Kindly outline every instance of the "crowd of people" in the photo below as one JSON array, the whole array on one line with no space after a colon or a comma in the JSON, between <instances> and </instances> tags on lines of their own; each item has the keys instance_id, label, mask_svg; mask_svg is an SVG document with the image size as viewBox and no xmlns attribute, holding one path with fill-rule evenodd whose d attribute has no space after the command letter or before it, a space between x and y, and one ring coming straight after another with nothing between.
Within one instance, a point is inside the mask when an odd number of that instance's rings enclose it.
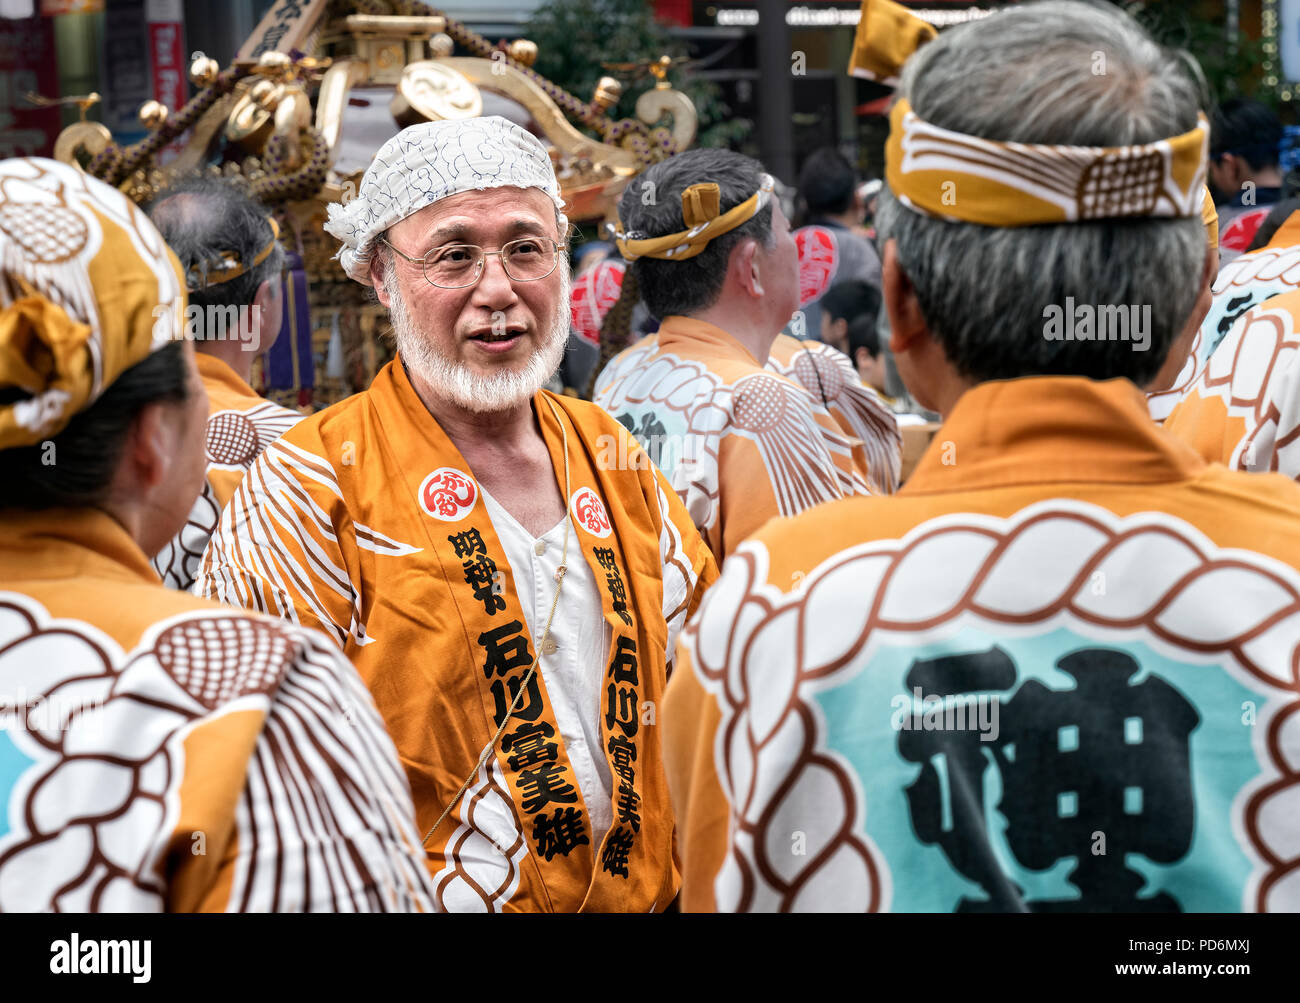
<instances>
[{"instance_id":1,"label":"crowd of people","mask_svg":"<svg viewBox=\"0 0 1300 1003\"><path fill-rule=\"evenodd\" d=\"M797 227L761 163L724 149L689 149L647 168L626 185L608 238L575 248L551 157L536 136L500 116L410 125L381 148L353 198L328 213L341 267L388 309L397 353L365 391L306 416L263 399L250 386L253 353L276 339L281 315L279 228L263 206L221 181L185 177L143 207L76 168L40 158L0 162L0 803L0 911L1300 911L1300 241L1277 158L1281 127L1264 107L1239 99L1213 109L1193 69L1115 6L1070 0L1021 4L940 33L889 0L866 0L852 70L896 87L883 186L867 186L837 150L813 152L800 175ZM602 365L601 326L634 291L627 344ZM921 426L929 448L908 459L908 432Z\"/></svg>"}]
</instances>

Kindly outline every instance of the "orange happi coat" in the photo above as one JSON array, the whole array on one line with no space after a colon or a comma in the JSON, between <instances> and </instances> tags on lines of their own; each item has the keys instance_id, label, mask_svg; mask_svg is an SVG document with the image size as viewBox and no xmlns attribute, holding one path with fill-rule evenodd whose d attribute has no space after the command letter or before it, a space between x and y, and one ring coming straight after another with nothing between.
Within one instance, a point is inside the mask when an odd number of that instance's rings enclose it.
<instances>
[{"instance_id":1,"label":"orange happi coat","mask_svg":"<svg viewBox=\"0 0 1300 1003\"><path fill-rule=\"evenodd\" d=\"M685 910L1105 911L1294 911L1300 907L1300 822L1291 806L1300 792L1300 487L1277 475L1247 475L1204 463L1190 448L1150 422L1143 395L1128 381L1038 377L981 384L961 397L906 485L895 496L847 499L769 525L733 554L682 641L665 711L668 775L679 817Z\"/></svg>"},{"instance_id":2,"label":"orange happi coat","mask_svg":"<svg viewBox=\"0 0 1300 1003\"><path fill-rule=\"evenodd\" d=\"M439 906L455 910L645 911L666 908L678 889L673 819L662 770L657 717L675 636L717 570L676 496L634 442L614 451L636 462L604 463L599 441L627 433L592 404L540 392L533 403L560 485L564 486L564 436L550 405L557 407L567 435L573 533L569 561L584 560L599 587L601 608L589 610L609 641L602 660L587 670L599 682L599 703L584 710L613 783L612 826L594 846L592 823L568 749L578 737L565 734L555 712L545 650L539 671L524 685L538 642L528 630L520 590L534 588L507 559L485 497L467 463L421 403L399 361L383 369L369 390L299 424L262 454L237 491L206 554L200 585L208 595L322 628L351 657L374 695L410 777L421 834L430 832L467 777L471 783L460 803L427 843ZM507 728L483 768L474 767L503 719ZM507 713L521 686L525 695L514 714Z\"/></svg>"},{"instance_id":3,"label":"orange happi coat","mask_svg":"<svg viewBox=\"0 0 1300 1003\"><path fill-rule=\"evenodd\" d=\"M671 482L716 556L722 558L772 517L788 516L825 501L874 491L891 492L897 484L900 440L894 417L856 378L847 359L830 348L805 349L794 339L780 336L765 366L724 330L693 318L666 317L657 334L632 346L610 363L598 381L595 400L636 435Z\"/></svg>"},{"instance_id":4,"label":"orange happi coat","mask_svg":"<svg viewBox=\"0 0 1300 1003\"><path fill-rule=\"evenodd\" d=\"M1189 443L1207 461L1220 462L1238 471L1276 471L1294 479L1300 477L1300 346L1300 290L1267 299L1239 319L1206 362L1184 398L1177 405L1164 425L1170 432Z\"/></svg>"},{"instance_id":5,"label":"orange happi coat","mask_svg":"<svg viewBox=\"0 0 1300 1003\"><path fill-rule=\"evenodd\" d=\"M5 512L0 522L0 705L0 794L8 824L0 835L0 911L318 911L433 910L432 894L414 829L409 788L371 698L348 661L317 633L163 588L135 541L103 511L66 509L35 513Z\"/></svg>"}]
</instances>

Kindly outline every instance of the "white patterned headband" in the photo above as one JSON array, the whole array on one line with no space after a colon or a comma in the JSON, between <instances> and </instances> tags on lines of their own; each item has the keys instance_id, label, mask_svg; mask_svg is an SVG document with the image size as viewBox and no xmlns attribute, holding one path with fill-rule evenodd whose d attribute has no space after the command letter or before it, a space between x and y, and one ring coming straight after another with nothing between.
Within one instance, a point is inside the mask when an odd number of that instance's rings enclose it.
<instances>
[{"instance_id":1,"label":"white patterned headband","mask_svg":"<svg viewBox=\"0 0 1300 1003\"><path fill-rule=\"evenodd\" d=\"M547 194L561 213L564 206L550 157L540 141L521 127L500 116L421 123L403 130L382 147L363 177L358 195L345 204L330 204L325 230L343 242L337 257L348 275L362 284L372 285L369 273L376 240L392 226L430 204L461 192L509 187L538 188Z\"/></svg>"}]
</instances>

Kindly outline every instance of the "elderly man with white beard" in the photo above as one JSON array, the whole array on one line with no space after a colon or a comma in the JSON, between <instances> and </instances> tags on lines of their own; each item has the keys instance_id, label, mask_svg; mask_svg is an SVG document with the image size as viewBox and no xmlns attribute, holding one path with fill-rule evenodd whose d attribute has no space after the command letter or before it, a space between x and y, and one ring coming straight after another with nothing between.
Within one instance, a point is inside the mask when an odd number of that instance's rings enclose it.
<instances>
[{"instance_id":1,"label":"elderly man with white beard","mask_svg":"<svg viewBox=\"0 0 1300 1003\"><path fill-rule=\"evenodd\" d=\"M351 278L371 286L392 315L398 354L367 390L303 421L257 460L228 508L205 556L199 588L206 595L320 628L350 656L374 695L407 771L440 907L449 910L646 911L668 907L679 886L672 813L661 758L656 715L676 637L717 570L678 498L621 425L594 405L540 390L560 361L568 325L567 223L550 159L537 138L500 117L413 125L381 148L352 202L332 208L327 230L342 241L339 259ZM611 470L611 454L628 460Z\"/></svg>"}]
</instances>

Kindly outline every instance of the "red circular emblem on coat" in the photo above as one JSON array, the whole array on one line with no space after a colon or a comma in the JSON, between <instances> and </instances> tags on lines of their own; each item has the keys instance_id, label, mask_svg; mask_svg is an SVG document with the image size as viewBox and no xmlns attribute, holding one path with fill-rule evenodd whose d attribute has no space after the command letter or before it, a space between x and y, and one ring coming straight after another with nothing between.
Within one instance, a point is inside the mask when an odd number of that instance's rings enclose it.
<instances>
[{"instance_id":1,"label":"red circular emblem on coat","mask_svg":"<svg viewBox=\"0 0 1300 1003\"><path fill-rule=\"evenodd\" d=\"M604 539L612 533L612 527L605 506L597 494L591 488L582 488L573 494L570 503L571 512L576 523L593 536Z\"/></svg>"},{"instance_id":2,"label":"red circular emblem on coat","mask_svg":"<svg viewBox=\"0 0 1300 1003\"><path fill-rule=\"evenodd\" d=\"M442 521L453 522L464 518L475 506L478 493L476 483L470 476L455 468L445 467L436 470L427 476L422 483L419 492L419 502L426 513Z\"/></svg>"},{"instance_id":3,"label":"red circular emblem on coat","mask_svg":"<svg viewBox=\"0 0 1300 1003\"><path fill-rule=\"evenodd\" d=\"M818 226L807 226L796 231L794 236L797 250L799 270L800 304L801 308L821 297L830 286L838 268L838 246L834 235L829 229Z\"/></svg>"},{"instance_id":4,"label":"red circular emblem on coat","mask_svg":"<svg viewBox=\"0 0 1300 1003\"><path fill-rule=\"evenodd\" d=\"M571 323L575 332L585 340L594 345L599 345L599 332L604 318L620 296L626 268L625 263L610 260L599 263L576 280L573 285L571 295Z\"/></svg>"}]
</instances>

